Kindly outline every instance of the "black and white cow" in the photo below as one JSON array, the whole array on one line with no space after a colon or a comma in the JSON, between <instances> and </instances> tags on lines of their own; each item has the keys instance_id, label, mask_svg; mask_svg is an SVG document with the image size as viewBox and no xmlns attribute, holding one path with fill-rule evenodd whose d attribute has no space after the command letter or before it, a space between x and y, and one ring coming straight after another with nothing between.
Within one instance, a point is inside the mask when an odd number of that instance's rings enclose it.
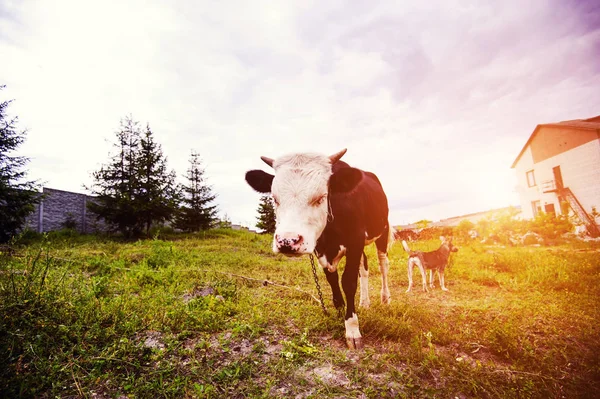
<instances>
[{"instance_id":1,"label":"black and white cow","mask_svg":"<svg viewBox=\"0 0 600 399\"><path fill-rule=\"evenodd\" d=\"M355 308L355 297L360 274L360 307L369 307L368 282L368 266L363 260L364 246L374 241L376 244L382 279L381 302L386 304L391 302L387 279L389 265L387 250L393 239L388 219L388 205L386 196L378 179L374 174L351 167L339 159L346 153L345 149L331 156L309 153L290 154L276 159L261 157L263 161L274 169L274 176L259 169L246 172L246 180L251 187L262 193L271 193L275 203L276 227L272 251L290 256L315 253L332 288L334 305L339 309L344 306L344 299L340 290L337 266L342 257L346 255L346 264L342 277L342 286L347 302L345 317L346 338L348 346L352 349L362 347L362 340Z\"/></svg>"}]
</instances>

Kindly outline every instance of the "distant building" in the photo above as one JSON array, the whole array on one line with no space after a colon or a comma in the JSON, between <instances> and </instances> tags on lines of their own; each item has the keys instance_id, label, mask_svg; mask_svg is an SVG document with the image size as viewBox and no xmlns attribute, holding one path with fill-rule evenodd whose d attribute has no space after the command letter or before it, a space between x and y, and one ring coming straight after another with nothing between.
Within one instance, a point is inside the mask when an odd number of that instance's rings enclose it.
<instances>
[{"instance_id":1,"label":"distant building","mask_svg":"<svg viewBox=\"0 0 600 399\"><path fill-rule=\"evenodd\" d=\"M600 115L593 118L538 125L533 132L512 165L516 172L518 180L518 190L524 219L531 219L540 212L560 214L569 208L582 221L592 235L599 235L598 226L590 215L593 206L600 209Z\"/></svg>"},{"instance_id":2,"label":"distant building","mask_svg":"<svg viewBox=\"0 0 600 399\"><path fill-rule=\"evenodd\" d=\"M257 233L257 231L249 228L245 226L238 224L231 224L231 229L236 230L242 230L254 233Z\"/></svg>"},{"instance_id":3,"label":"distant building","mask_svg":"<svg viewBox=\"0 0 600 399\"><path fill-rule=\"evenodd\" d=\"M508 213L508 212L516 210L518 212L520 212L520 206L514 207L507 207L472 213L439 220L439 221L430 223L427 227L454 227L459 225L462 220L467 220L475 224L480 220L485 219L493 220L496 216ZM397 230L406 229L416 230L418 227L416 223L406 225L396 226ZM520 213L517 216L519 218Z\"/></svg>"}]
</instances>

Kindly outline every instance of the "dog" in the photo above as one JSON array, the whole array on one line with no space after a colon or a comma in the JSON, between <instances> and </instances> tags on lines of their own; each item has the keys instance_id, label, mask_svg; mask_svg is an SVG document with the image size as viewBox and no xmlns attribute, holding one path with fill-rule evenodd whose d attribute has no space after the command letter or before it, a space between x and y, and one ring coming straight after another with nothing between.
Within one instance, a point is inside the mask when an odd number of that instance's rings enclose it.
<instances>
[{"instance_id":1,"label":"dog","mask_svg":"<svg viewBox=\"0 0 600 399\"><path fill-rule=\"evenodd\" d=\"M442 244L437 250L428 252L410 250L406 241L402 241L403 248L409 253L408 266L408 273L409 285L406 293L411 291L413 284L413 271L415 263L418 266L422 276L423 287L423 291L427 292L426 270L429 270L430 287L434 289L433 278L433 272L435 269L438 273L438 277L442 291L449 291L445 286L444 271L448 263L449 257L451 252L457 252L459 249L452 244L452 238L440 237Z\"/></svg>"}]
</instances>

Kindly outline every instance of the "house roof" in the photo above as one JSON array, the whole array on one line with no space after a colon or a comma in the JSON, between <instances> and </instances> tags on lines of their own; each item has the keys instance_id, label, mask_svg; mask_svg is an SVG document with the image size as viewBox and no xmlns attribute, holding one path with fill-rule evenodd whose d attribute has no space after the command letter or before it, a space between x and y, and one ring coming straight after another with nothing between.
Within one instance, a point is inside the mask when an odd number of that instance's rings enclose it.
<instances>
[{"instance_id":1,"label":"house roof","mask_svg":"<svg viewBox=\"0 0 600 399\"><path fill-rule=\"evenodd\" d=\"M528 140L523 147L519 154L516 158L511 167L514 168L525 151L531 142L538 132L542 127L568 127L580 130L595 130L600 132L600 116L590 117L592 118L571 120L553 123L541 124L537 125L533 132L530 136Z\"/></svg>"}]
</instances>

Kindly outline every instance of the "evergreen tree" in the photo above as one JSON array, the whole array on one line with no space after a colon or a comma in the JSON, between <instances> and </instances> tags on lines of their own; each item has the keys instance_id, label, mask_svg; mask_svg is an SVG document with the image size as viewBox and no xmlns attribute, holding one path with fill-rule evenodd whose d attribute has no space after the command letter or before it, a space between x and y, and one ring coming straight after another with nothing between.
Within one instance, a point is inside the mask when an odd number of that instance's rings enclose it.
<instances>
[{"instance_id":1,"label":"evergreen tree","mask_svg":"<svg viewBox=\"0 0 600 399\"><path fill-rule=\"evenodd\" d=\"M218 220L217 219L216 226L217 228L226 229L230 229L232 228L232 224L230 219L226 213L223 217Z\"/></svg>"},{"instance_id":2,"label":"evergreen tree","mask_svg":"<svg viewBox=\"0 0 600 399\"><path fill-rule=\"evenodd\" d=\"M94 182L90 190L97 197L95 201L88 202L88 208L100 218L104 220L112 231L118 231L127 237L140 235L139 224L134 207L134 202L137 189L136 162L136 155L138 151L141 133L138 124L130 116L121 120L120 130L116 132L116 142L114 146L117 150L116 154L112 155L109 163L102 166L100 170L92 173Z\"/></svg>"},{"instance_id":3,"label":"evergreen tree","mask_svg":"<svg viewBox=\"0 0 600 399\"><path fill-rule=\"evenodd\" d=\"M272 197L269 195L262 195L260 201L258 210L259 216L256 218L258 219L257 228L262 229L266 233L275 233L276 222L275 213Z\"/></svg>"},{"instance_id":4,"label":"evergreen tree","mask_svg":"<svg viewBox=\"0 0 600 399\"><path fill-rule=\"evenodd\" d=\"M212 187L206 184L204 176L205 170L202 168L200 156L197 152L192 151L189 161L190 166L185 176L187 180L187 185L182 185L182 205L179 211L176 223L176 227L185 231L197 231L209 229L214 226L217 221L217 206L210 204L216 199L216 195L212 191Z\"/></svg>"},{"instance_id":5,"label":"evergreen tree","mask_svg":"<svg viewBox=\"0 0 600 399\"><path fill-rule=\"evenodd\" d=\"M34 211L34 205L40 201L39 187L37 181L24 181L28 173L23 169L29 160L26 156L15 156L10 153L15 150L24 142L26 134L24 131L18 131L16 127L17 118L10 118L6 112L11 101L2 101L0 105L0 242L7 242L24 224L27 216ZM0 86L1 91L5 86Z\"/></svg>"},{"instance_id":6,"label":"evergreen tree","mask_svg":"<svg viewBox=\"0 0 600 399\"><path fill-rule=\"evenodd\" d=\"M137 159L137 176L139 184L139 190L137 200L140 221L147 235L152 224L159 223L159 224L172 219L177 209L178 197L178 188L175 182L175 171L167 171L167 159L163 154L161 146L155 142L152 132L148 124L146 130L140 141L140 150Z\"/></svg>"},{"instance_id":7,"label":"evergreen tree","mask_svg":"<svg viewBox=\"0 0 600 399\"><path fill-rule=\"evenodd\" d=\"M111 230L120 232L127 237L138 236L143 232L147 234L153 223L161 223L171 218L176 210L177 198L177 188L175 184L175 173L167 171L166 160L159 145L154 141L153 134L149 126L143 134L137 122L129 116L121 121L121 128L116 134L117 141L115 145L117 150L108 163L92 174L94 182L91 190L97 197L96 201L88 203L89 209L108 224Z\"/></svg>"}]
</instances>

